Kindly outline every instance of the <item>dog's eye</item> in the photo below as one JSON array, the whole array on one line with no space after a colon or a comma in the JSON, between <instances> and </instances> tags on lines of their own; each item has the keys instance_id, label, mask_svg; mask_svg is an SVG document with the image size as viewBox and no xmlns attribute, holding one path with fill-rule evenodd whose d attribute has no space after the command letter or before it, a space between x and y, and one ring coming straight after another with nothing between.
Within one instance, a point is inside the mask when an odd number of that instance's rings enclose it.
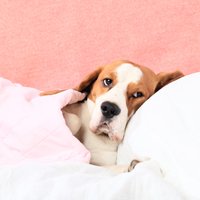
<instances>
[{"instance_id":1,"label":"dog's eye","mask_svg":"<svg viewBox=\"0 0 200 200\"><path fill-rule=\"evenodd\" d=\"M144 96L142 92L136 92L132 94L132 98L139 98Z\"/></svg>"},{"instance_id":2,"label":"dog's eye","mask_svg":"<svg viewBox=\"0 0 200 200\"><path fill-rule=\"evenodd\" d=\"M112 83L112 79L106 78L103 80L103 84L105 87L109 87Z\"/></svg>"}]
</instances>

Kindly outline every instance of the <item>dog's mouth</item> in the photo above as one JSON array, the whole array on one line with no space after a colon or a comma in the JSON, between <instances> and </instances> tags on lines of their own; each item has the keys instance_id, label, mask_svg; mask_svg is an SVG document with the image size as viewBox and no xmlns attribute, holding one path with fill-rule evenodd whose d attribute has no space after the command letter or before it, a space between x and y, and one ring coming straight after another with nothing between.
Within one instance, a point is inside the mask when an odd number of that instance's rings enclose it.
<instances>
[{"instance_id":1,"label":"dog's mouth","mask_svg":"<svg viewBox=\"0 0 200 200\"><path fill-rule=\"evenodd\" d=\"M120 137L115 133L114 132L114 131L111 125L111 121L102 121L104 122L100 122L100 124L99 124L94 132L95 134L100 135L105 135L105 136L110 138L113 141L115 141L119 143L122 141L122 138Z\"/></svg>"},{"instance_id":2,"label":"dog's mouth","mask_svg":"<svg viewBox=\"0 0 200 200\"><path fill-rule=\"evenodd\" d=\"M94 132L97 134L102 134L109 135L109 133L112 133L112 127L110 126L110 122L108 121L102 121L104 122L100 122L100 123L97 127L96 131Z\"/></svg>"}]
</instances>

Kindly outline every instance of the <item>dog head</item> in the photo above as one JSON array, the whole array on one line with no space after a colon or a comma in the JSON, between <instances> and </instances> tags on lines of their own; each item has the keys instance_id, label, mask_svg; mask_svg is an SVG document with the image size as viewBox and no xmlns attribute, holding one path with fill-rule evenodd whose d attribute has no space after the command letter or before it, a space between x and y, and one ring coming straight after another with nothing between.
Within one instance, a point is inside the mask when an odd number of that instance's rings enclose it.
<instances>
[{"instance_id":1,"label":"dog head","mask_svg":"<svg viewBox=\"0 0 200 200\"><path fill-rule=\"evenodd\" d=\"M127 123L130 118L143 103L152 95L164 86L169 83L183 76L181 72L177 71L170 73L162 73L156 74L150 69L133 63L128 61L118 61L113 63L99 68L87 76L76 88L78 91L87 93L87 101L89 109L91 116L89 127L92 132L96 134L104 134L108 135L110 139L116 141L121 142L124 136L125 127Z\"/></svg>"}]
</instances>

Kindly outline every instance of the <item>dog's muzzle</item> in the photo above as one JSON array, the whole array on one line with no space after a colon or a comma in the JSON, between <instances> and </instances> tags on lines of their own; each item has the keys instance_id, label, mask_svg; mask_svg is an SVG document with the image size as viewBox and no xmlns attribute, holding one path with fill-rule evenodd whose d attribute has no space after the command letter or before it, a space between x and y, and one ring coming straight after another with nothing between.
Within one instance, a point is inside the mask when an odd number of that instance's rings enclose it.
<instances>
[{"instance_id":1,"label":"dog's muzzle","mask_svg":"<svg viewBox=\"0 0 200 200\"><path fill-rule=\"evenodd\" d=\"M121 111L121 109L115 104L111 102L107 101L105 103L104 101L101 105L101 111L104 117L108 119L110 119L114 117L115 116L119 115Z\"/></svg>"},{"instance_id":2,"label":"dog's muzzle","mask_svg":"<svg viewBox=\"0 0 200 200\"><path fill-rule=\"evenodd\" d=\"M98 135L103 134L107 135L110 139L117 142L122 142L120 141L124 138L123 137L121 133L122 132L121 127L122 129L121 124L119 121L120 120L119 116L121 112L121 111L120 107L116 104L112 102L108 101L102 101L101 103L97 104L95 112L93 112L92 119L90 122L90 129L93 133L98 134Z\"/></svg>"}]
</instances>

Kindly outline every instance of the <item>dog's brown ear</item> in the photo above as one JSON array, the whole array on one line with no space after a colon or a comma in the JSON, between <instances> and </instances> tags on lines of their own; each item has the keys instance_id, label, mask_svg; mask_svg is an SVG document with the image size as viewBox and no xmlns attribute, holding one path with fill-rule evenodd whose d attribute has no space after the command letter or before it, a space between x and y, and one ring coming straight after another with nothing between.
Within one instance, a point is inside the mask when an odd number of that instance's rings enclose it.
<instances>
[{"instance_id":1,"label":"dog's brown ear","mask_svg":"<svg viewBox=\"0 0 200 200\"><path fill-rule=\"evenodd\" d=\"M94 82L95 82L99 75L102 69L100 66L99 68L94 71L85 77L83 81L77 86L74 89L80 92L83 92L89 94L90 91Z\"/></svg>"},{"instance_id":2,"label":"dog's brown ear","mask_svg":"<svg viewBox=\"0 0 200 200\"><path fill-rule=\"evenodd\" d=\"M162 72L158 74L157 75L158 79L158 83L156 87L155 92L159 90L166 85L184 76L185 75L181 72L179 71L176 71L168 73Z\"/></svg>"},{"instance_id":3,"label":"dog's brown ear","mask_svg":"<svg viewBox=\"0 0 200 200\"><path fill-rule=\"evenodd\" d=\"M80 92L87 93L88 95L90 91L93 84L98 77L99 73L100 73L102 68L100 67L94 71L85 77L85 78L79 85L74 88L76 90ZM45 91L40 93L41 96L50 95L56 94L61 92L65 90L52 90L50 91Z\"/></svg>"}]
</instances>

